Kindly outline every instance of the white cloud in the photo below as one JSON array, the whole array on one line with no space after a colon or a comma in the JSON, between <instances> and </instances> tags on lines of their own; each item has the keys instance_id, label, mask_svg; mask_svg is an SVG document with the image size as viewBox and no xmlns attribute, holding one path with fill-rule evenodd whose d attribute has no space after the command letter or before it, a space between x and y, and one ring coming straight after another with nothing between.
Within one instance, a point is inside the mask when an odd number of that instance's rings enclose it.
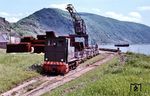
<instances>
[{"instance_id":1,"label":"white cloud","mask_svg":"<svg viewBox=\"0 0 150 96\"><path fill-rule=\"evenodd\" d=\"M150 11L150 6L142 6L137 8L139 9L137 10L142 11Z\"/></svg>"},{"instance_id":2,"label":"white cloud","mask_svg":"<svg viewBox=\"0 0 150 96\"><path fill-rule=\"evenodd\" d=\"M14 16L18 17L19 16L23 16L25 14L21 13L12 13L4 12L0 12L0 16Z\"/></svg>"},{"instance_id":3,"label":"white cloud","mask_svg":"<svg viewBox=\"0 0 150 96\"><path fill-rule=\"evenodd\" d=\"M105 16L116 19L123 21L128 21L140 23L142 22L142 15L141 17L140 13L136 12L131 12L127 15L125 15L123 14L110 11L108 12L107 13L106 11Z\"/></svg>"},{"instance_id":4,"label":"white cloud","mask_svg":"<svg viewBox=\"0 0 150 96\"><path fill-rule=\"evenodd\" d=\"M6 12L0 12L0 16L10 16L10 14Z\"/></svg>"},{"instance_id":5,"label":"white cloud","mask_svg":"<svg viewBox=\"0 0 150 96\"><path fill-rule=\"evenodd\" d=\"M21 18L13 17L10 17L6 18L6 20L12 23L15 22L16 22Z\"/></svg>"},{"instance_id":6,"label":"white cloud","mask_svg":"<svg viewBox=\"0 0 150 96\"><path fill-rule=\"evenodd\" d=\"M60 4L52 4L48 7L57 8L67 11L66 10L67 3L64 3Z\"/></svg>"},{"instance_id":7,"label":"white cloud","mask_svg":"<svg viewBox=\"0 0 150 96\"><path fill-rule=\"evenodd\" d=\"M91 10L97 13L100 13L101 12L100 9L96 8L92 8Z\"/></svg>"},{"instance_id":8,"label":"white cloud","mask_svg":"<svg viewBox=\"0 0 150 96\"><path fill-rule=\"evenodd\" d=\"M130 12L129 15L136 18L140 18L139 19L143 17L139 14L141 13L135 12Z\"/></svg>"},{"instance_id":9,"label":"white cloud","mask_svg":"<svg viewBox=\"0 0 150 96\"><path fill-rule=\"evenodd\" d=\"M7 21L12 22L16 22L20 19L27 15L26 13L22 14L24 13L12 13L4 12L0 12L0 17L4 17Z\"/></svg>"},{"instance_id":10,"label":"white cloud","mask_svg":"<svg viewBox=\"0 0 150 96\"><path fill-rule=\"evenodd\" d=\"M11 14L14 16L18 16L16 17L21 16L22 16L26 14L27 13L22 14L24 13L15 13L17 14Z\"/></svg>"}]
</instances>

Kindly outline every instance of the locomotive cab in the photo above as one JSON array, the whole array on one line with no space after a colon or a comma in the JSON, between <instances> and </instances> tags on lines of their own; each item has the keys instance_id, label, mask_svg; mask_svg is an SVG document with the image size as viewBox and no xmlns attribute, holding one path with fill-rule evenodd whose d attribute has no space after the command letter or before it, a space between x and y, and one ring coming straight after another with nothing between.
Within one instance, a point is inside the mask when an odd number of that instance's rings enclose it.
<instances>
[{"instance_id":1,"label":"locomotive cab","mask_svg":"<svg viewBox=\"0 0 150 96\"><path fill-rule=\"evenodd\" d=\"M67 40L65 38L61 38L57 37L58 38L54 38L48 39L46 43L47 43L45 49L45 61L49 61L60 62L67 62Z\"/></svg>"},{"instance_id":2,"label":"locomotive cab","mask_svg":"<svg viewBox=\"0 0 150 96\"><path fill-rule=\"evenodd\" d=\"M70 64L74 61L76 61L74 57L74 51L75 51L74 47L71 47L70 38L64 37L66 36L57 37L54 35L54 31L52 34L52 32L47 32L46 35L46 41L45 52L44 61L45 61L43 65L44 70L50 73L54 73L63 74L67 73L69 70ZM53 37L52 35L53 34Z\"/></svg>"}]
</instances>

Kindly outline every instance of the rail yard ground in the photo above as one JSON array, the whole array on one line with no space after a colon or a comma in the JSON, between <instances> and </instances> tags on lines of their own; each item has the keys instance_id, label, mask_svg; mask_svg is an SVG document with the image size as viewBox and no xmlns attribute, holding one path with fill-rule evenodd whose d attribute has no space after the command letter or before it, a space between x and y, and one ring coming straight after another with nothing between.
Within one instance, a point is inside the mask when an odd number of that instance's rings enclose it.
<instances>
[{"instance_id":1,"label":"rail yard ground","mask_svg":"<svg viewBox=\"0 0 150 96\"><path fill-rule=\"evenodd\" d=\"M32 85L28 83L31 79L39 79L36 81L40 80L40 84L41 83L45 81L38 78L41 76L37 71L38 70L30 70L30 67L34 64L41 64L42 61L43 63L43 54L39 54L23 53L17 53L7 54L6 55L5 50L0 50L0 65L1 71L0 69L0 74L3 74L1 75L0 76L0 93L2 93L13 88L17 86L22 85L27 82L27 84ZM86 65L91 64L99 60L104 58L108 54L101 54L83 63L82 65ZM43 77L47 79L44 80L48 80L46 76L43 76ZM26 90L28 90L31 88L26 88ZM39 85L35 83L34 83L34 85ZM29 87L31 87L30 85Z\"/></svg>"},{"instance_id":2,"label":"rail yard ground","mask_svg":"<svg viewBox=\"0 0 150 96\"><path fill-rule=\"evenodd\" d=\"M124 63L121 63L120 56L118 59L117 57L110 61L98 67L94 70L92 70L83 75L75 80L65 84L64 85L53 90L43 95L44 96L150 96L150 56L147 56L139 54L127 53L125 57L127 57L124 59L126 59ZM133 85L130 84L133 84L135 83L139 84L136 87ZM141 84L142 87L140 92L140 84ZM131 88L130 85L133 86ZM136 88L138 89L133 89Z\"/></svg>"},{"instance_id":3,"label":"rail yard ground","mask_svg":"<svg viewBox=\"0 0 150 96\"><path fill-rule=\"evenodd\" d=\"M60 96L64 95L73 96L79 95L80 96L99 96L97 95L104 96L110 96L114 95L116 96L120 96L124 93L124 96L133 96L137 95L142 96L149 96L150 88L150 56L147 56L139 54L128 53L125 55L123 55L123 61L122 58L117 56L111 60L96 68L95 69L90 71L71 81L43 95L44 96ZM32 78L40 77L40 75L37 71L33 70L29 70L29 67L33 65L34 64L40 64L43 60L43 55L41 54L32 54L28 53L18 54L7 54L2 50L0 50L0 93L4 92L20 84L24 81L29 80ZM107 55L99 55L82 64L83 66L85 65L89 65L96 62L97 61L103 59ZM137 83L142 85L142 91L136 90L138 91L133 91L130 87L131 83ZM26 90L28 91L32 90L37 85L38 87L38 84L33 84L35 85L32 89L30 85L28 89L27 87ZM49 80L49 77L46 77L46 80ZM40 83L45 82L44 80Z\"/></svg>"}]
</instances>

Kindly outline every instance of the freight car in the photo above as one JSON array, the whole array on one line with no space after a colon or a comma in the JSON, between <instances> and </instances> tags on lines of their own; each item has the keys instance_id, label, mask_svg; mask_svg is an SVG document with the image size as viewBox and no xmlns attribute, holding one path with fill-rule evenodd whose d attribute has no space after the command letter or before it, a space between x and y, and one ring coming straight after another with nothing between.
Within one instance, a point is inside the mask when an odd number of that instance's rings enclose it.
<instances>
[{"instance_id":1,"label":"freight car","mask_svg":"<svg viewBox=\"0 0 150 96\"><path fill-rule=\"evenodd\" d=\"M83 61L99 54L98 50L98 46L88 47L90 48L84 48L83 43L84 42L78 42L74 41L75 37L67 36L62 36L56 37L54 32L50 31L52 32L46 32L46 39L45 54L43 66L43 70L47 73L58 74L66 74L70 70L74 69L78 66L79 62ZM75 42L72 42L73 41Z\"/></svg>"}]
</instances>

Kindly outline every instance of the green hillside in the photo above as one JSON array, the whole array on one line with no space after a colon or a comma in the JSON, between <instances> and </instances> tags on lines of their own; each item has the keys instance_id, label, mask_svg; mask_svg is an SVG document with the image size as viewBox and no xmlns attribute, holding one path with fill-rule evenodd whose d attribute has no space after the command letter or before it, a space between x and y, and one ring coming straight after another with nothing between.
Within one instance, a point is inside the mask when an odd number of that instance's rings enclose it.
<instances>
[{"instance_id":1,"label":"green hillside","mask_svg":"<svg viewBox=\"0 0 150 96\"><path fill-rule=\"evenodd\" d=\"M87 32L89 35L90 43L100 43L98 44L105 43L119 43L121 42L138 44L141 43L150 43L150 27L145 25L131 22L126 22L120 21L110 18L104 17L99 15L88 13L79 13L84 20L86 24L87 28ZM40 10L39 10L27 17L20 20L16 23L13 24L13 29L21 35L31 35L35 36L37 34L45 34L45 31L55 31L57 35L67 35L73 33L74 33L72 21L70 16L68 12L59 9L53 8L44 8Z\"/></svg>"}]
</instances>

